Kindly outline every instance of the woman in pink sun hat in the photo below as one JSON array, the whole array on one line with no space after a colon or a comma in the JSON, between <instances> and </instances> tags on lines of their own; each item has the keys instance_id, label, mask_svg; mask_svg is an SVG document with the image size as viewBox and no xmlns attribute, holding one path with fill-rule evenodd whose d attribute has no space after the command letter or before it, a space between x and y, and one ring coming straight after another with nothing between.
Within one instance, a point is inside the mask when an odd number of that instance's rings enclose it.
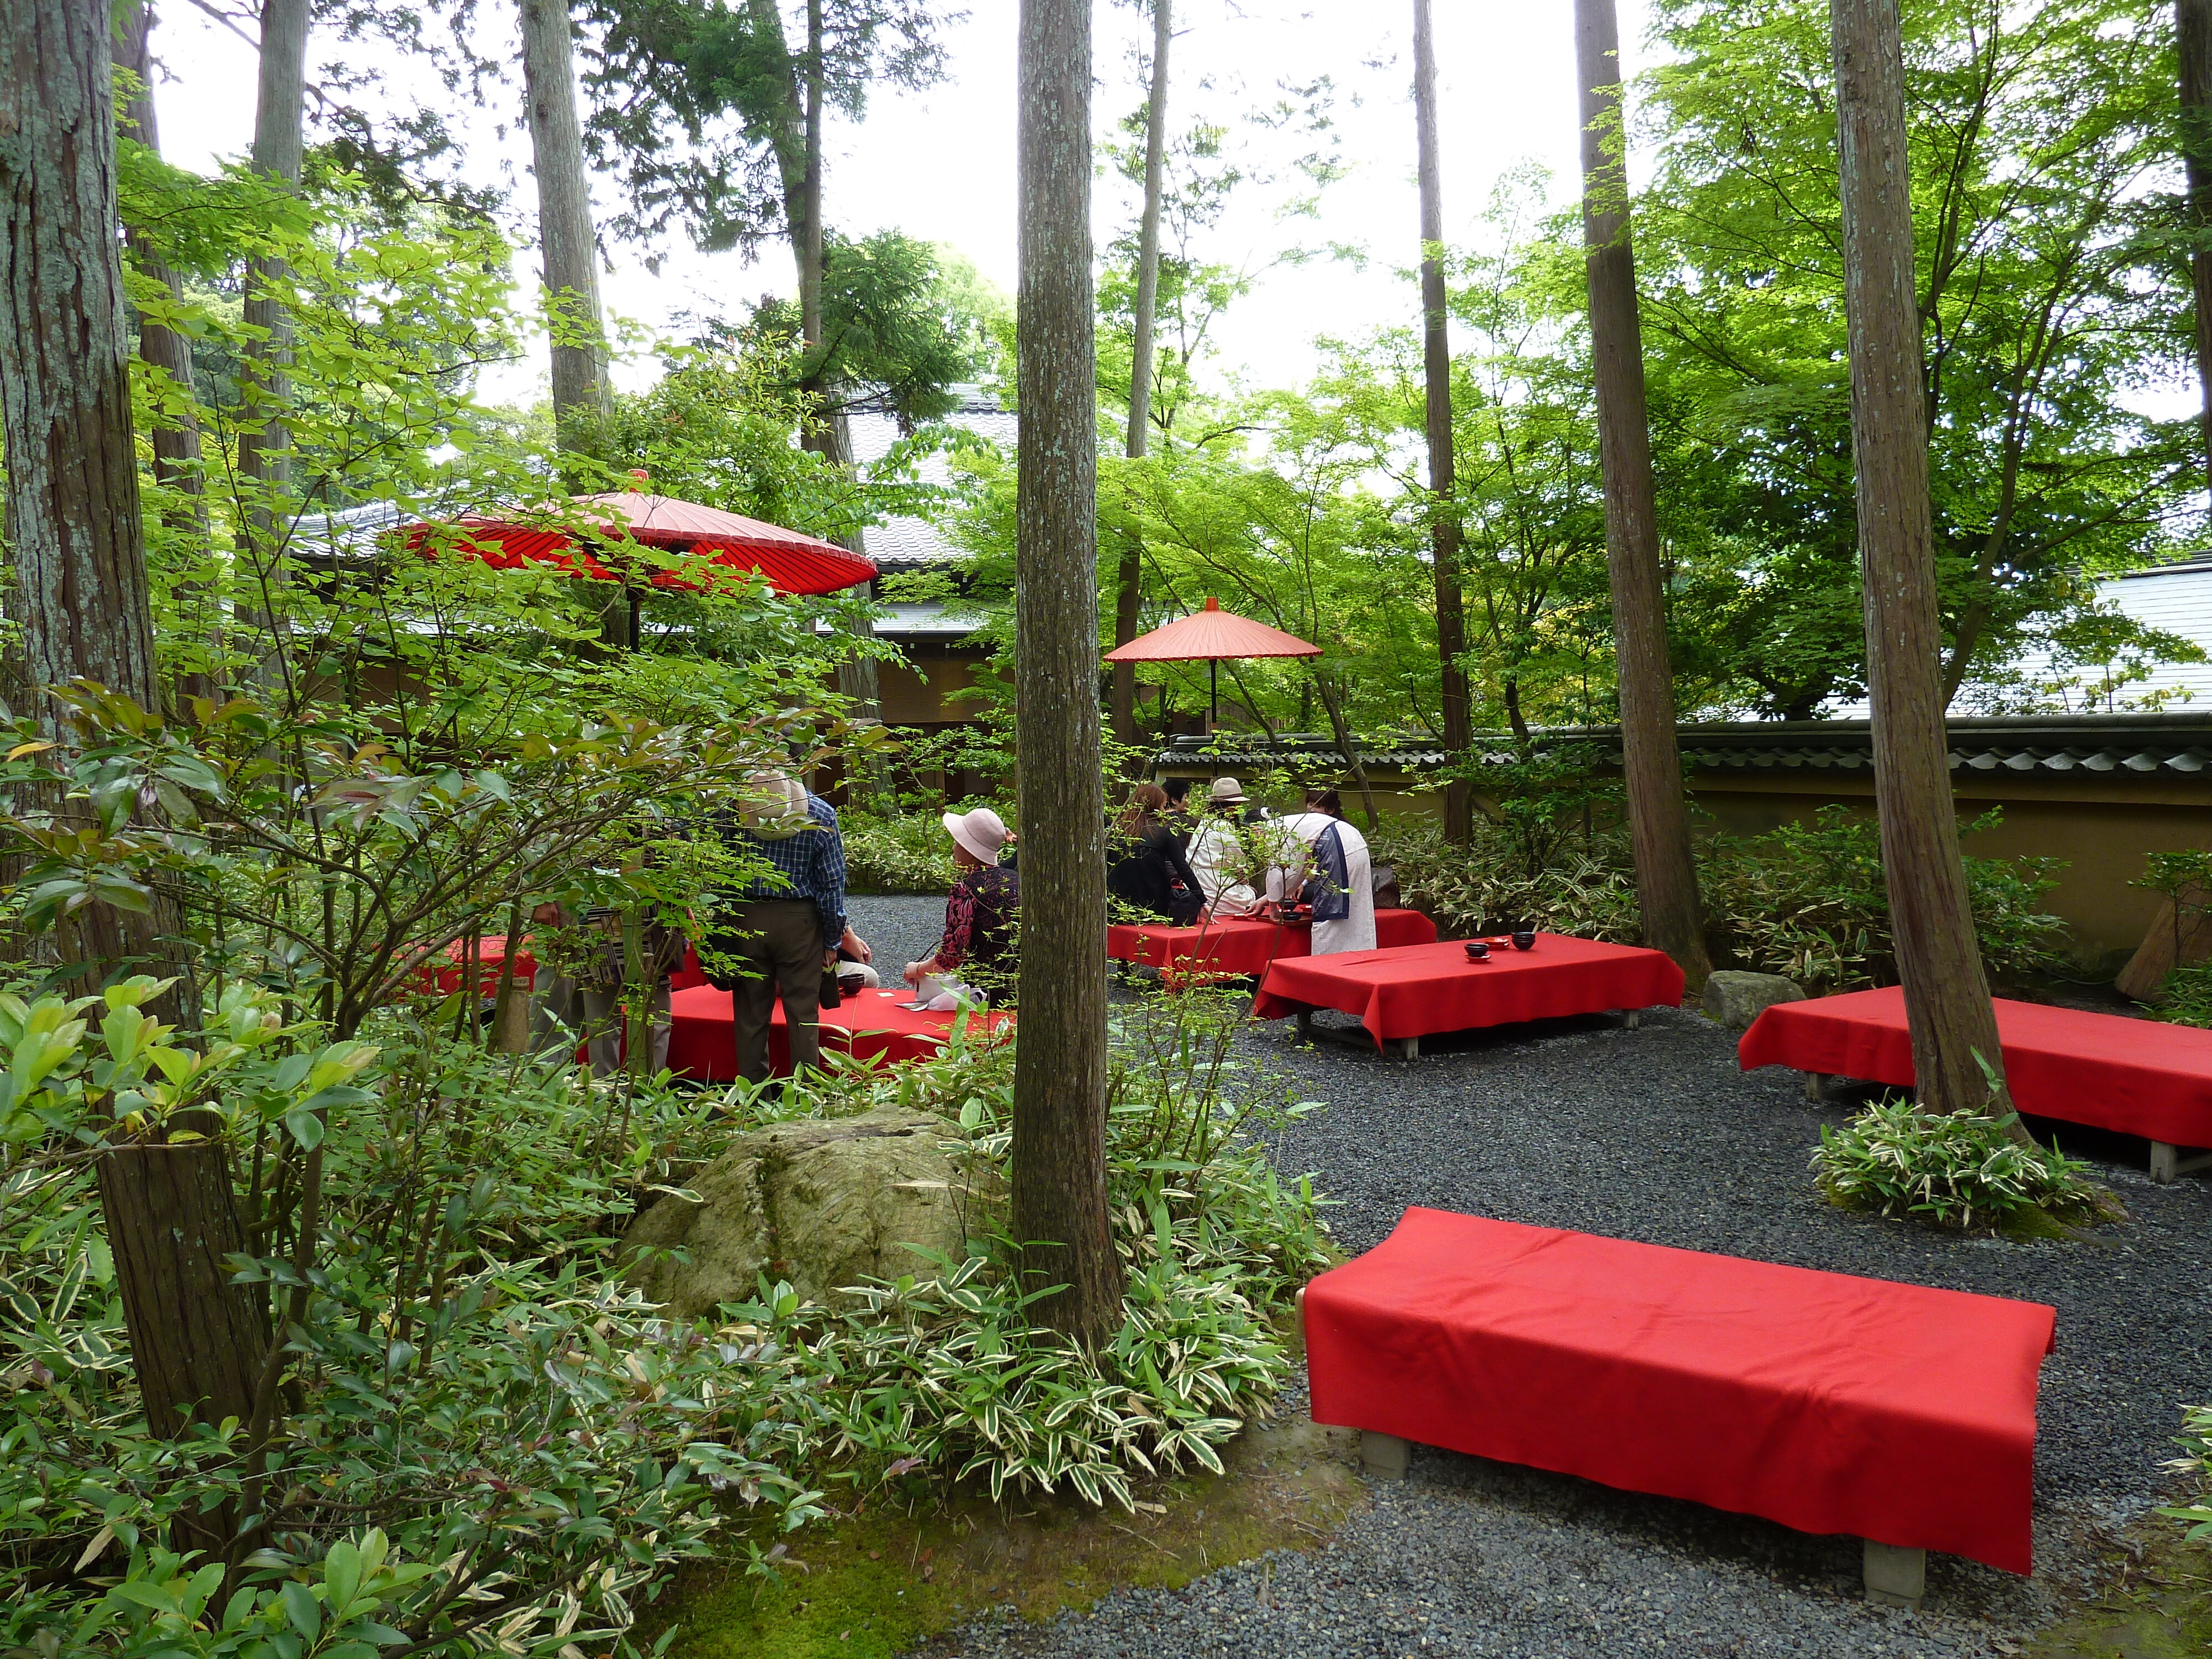
<instances>
[{"instance_id":1,"label":"woman in pink sun hat","mask_svg":"<svg viewBox=\"0 0 2212 1659\"><path fill-rule=\"evenodd\" d=\"M1012 986L1015 972L1014 939L1020 899L1018 871L999 861L1001 853L1013 838L997 813L986 806L963 812L946 811L941 820L954 845L954 859L961 874L947 897L945 933L931 958L907 964L903 978L919 988L928 980L956 982L963 989L1000 996ZM945 994L958 995L948 984Z\"/></svg>"}]
</instances>

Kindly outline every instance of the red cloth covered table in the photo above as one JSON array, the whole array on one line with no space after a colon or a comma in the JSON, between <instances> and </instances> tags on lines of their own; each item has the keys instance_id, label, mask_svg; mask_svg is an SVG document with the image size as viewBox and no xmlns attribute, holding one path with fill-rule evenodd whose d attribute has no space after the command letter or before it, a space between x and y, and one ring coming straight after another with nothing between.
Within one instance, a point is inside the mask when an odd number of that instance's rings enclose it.
<instances>
[{"instance_id":1,"label":"red cloth covered table","mask_svg":"<svg viewBox=\"0 0 2212 1659\"><path fill-rule=\"evenodd\" d=\"M1494 949L1487 961L1470 962L1458 942L1278 961L1268 969L1255 1000L1255 1015L1276 1019L1312 1007L1328 1007L1358 1016L1379 1042L1511 1023L1604 1011L1680 1005L1685 982L1681 970L1662 952L1540 932L1530 951Z\"/></svg>"},{"instance_id":2,"label":"red cloth covered table","mask_svg":"<svg viewBox=\"0 0 2212 1659\"><path fill-rule=\"evenodd\" d=\"M2020 1112L2123 1132L2177 1146L2212 1146L2212 1030L1999 999L1994 1004L2010 1097ZM1771 1064L1908 1088L1915 1080L1902 988L1891 987L1768 1007L1738 1043L1740 1066L1746 1070Z\"/></svg>"},{"instance_id":3,"label":"red cloth covered table","mask_svg":"<svg viewBox=\"0 0 2212 1659\"><path fill-rule=\"evenodd\" d=\"M840 1008L821 1012L819 1040L823 1048L866 1059L880 1055L892 1060L927 1058L941 1051L951 1036L956 1013L914 1011L896 1006L913 998L911 988L867 990L843 1000ZM704 1082L728 1082L737 1078L732 993L705 985L675 992L671 1000L672 1030L668 1065L676 1074ZM779 1076L790 1073L787 1026L780 1000L772 1014L769 1038L771 1071ZM969 1016L971 1039L1012 1018L1012 1011Z\"/></svg>"},{"instance_id":4,"label":"red cloth covered table","mask_svg":"<svg viewBox=\"0 0 2212 1659\"><path fill-rule=\"evenodd\" d=\"M1812 1534L1844 1533L1904 1548L1942 1550L2021 1574L2030 1571L2035 1404L2039 1364L2052 1346L2056 1312L2051 1308L1411 1207L1382 1245L1310 1284L1304 1306L1314 1419L1762 1516Z\"/></svg>"},{"instance_id":5,"label":"red cloth covered table","mask_svg":"<svg viewBox=\"0 0 2212 1659\"><path fill-rule=\"evenodd\" d=\"M1260 977L1276 959L1308 957L1311 951L1311 922L1284 924L1265 920L1237 918L1186 927L1166 924L1115 924L1108 927L1109 959L1231 976ZM1377 949L1435 942L1437 929L1422 912L1388 908L1376 911Z\"/></svg>"},{"instance_id":6,"label":"red cloth covered table","mask_svg":"<svg viewBox=\"0 0 2212 1659\"><path fill-rule=\"evenodd\" d=\"M449 995L462 988L465 970L467 940L454 940L427 966L426 975L434 980L438 994ZM477 941L482 995L495 995L507 952L505 936L481 936ZM525 939L515 952L515 978L525 990L533 990L537 964Z\"/></svg>"}]
</instances>

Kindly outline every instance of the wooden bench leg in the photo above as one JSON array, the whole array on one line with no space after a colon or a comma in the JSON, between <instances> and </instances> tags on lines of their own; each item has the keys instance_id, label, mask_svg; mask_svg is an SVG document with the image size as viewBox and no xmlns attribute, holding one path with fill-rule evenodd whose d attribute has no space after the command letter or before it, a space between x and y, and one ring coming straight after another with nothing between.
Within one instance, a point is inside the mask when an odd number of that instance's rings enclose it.
<instances>
[{"instance_id":1,"label":"wooden bench leg","mask_svg":"<svg viewBox=\"0 0 2212 1659\"><path fill-rule=\"evenodd\" d=\"M2178 1149L2175 1145L2153 1140L2150 1145L2149 1172L2153 1180L2162 1184L2173 1182L2178 1176Z\"/></svg>"},{"instance_id":2,"label":"wooden bench leg","mask_svg":"<svg viewBox=\"0 0 2212 1659\"><path fill-rule=\"evenodd\" d=\"M1868 1540L1863 1543L1863 1574L1867 1600L1880 1605L1918 1610L1925 1593L1926 1550L1894 1547Z\"/></svg>"},{"instance_id":3,"label":"wooden bench leg","mask_svg":"<svg viewBox=\"0 0 2212 1659\"><path fill-rule=\"evenodd\" d=\"M1310 1008L1299 1008L1295 1014L1296 1036L1299 1042L1310 1043L1313 1039L1313 1011Z\"/></svg>"},{"instance_id":4,"label":"wooden bench leg","mask_svg":"<svg viewBox=\"0 0 2212 1659\"><path fill-rule=\"evenodd\" d=\"M1810 1102L1818 1103L1822 1099L1828 1074L1808 1071L1803 1074L1806 1099Z\"/></svg>"},{"instance_id":5,"label":"wooden bench leg","mask_svg":"<svg viewBox=\"0 0 2212 1659\"><path fill-rule=\"evenodd\" d=\"M1398 1480L1406 1477L1410 1462L1410 1444L1405 1438L1362 1430L1360 1437L1360 1457L1363 1471L1372 1480Z\"/></svg>"}]
</instances>

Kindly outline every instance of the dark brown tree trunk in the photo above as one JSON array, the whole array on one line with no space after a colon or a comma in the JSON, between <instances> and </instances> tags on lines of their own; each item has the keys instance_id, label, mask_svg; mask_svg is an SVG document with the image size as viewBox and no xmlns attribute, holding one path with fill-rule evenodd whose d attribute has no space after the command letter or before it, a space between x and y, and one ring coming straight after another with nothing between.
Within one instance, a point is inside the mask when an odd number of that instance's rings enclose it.
<instances>
[{"instance_id":1,"label":"dark brown tree trunk","mask_svg":"<svg viewBox=\"0 0 2212 1659\"><path fill-rule=\"evenodd\" d=\"M1153 0L1154 40L1147 110L1145 194L1133 319L1131 385L1124 453L1133 460L1146 455L1152 384L1170 55L1172 35L1172 0ZM1125 529L1121 538L1116 575L1115 645L1123 645L1137 636L1142 599L1142 538L1132 529ZM1111 705L1115 735L1125 745L1138 742L1135 713L1135 664L1116 663L1112 672Z\"/></svg>"},{"instance_id":2,"label":"dark brown tree trunk","mask_svg":"<svg viewBox=\"0 0 2212 1659\"><path fill-rule=\"evenodd\" d=\"M1941 684L1942 639L1934 562L1898 0L1831 0L1839 123L1841 192L1856 475L1875 778L1884 867L1919 1096L1934 1112L1984 1108L1991 1098L1981 1065L2002 1067L1995 1018L1975 933L1956 831Z\"/></svg>"},{"instance_id":3,"label":"dark brown tree trunk","mask_svg":"<svg viewBox=\"0 0 2212 1659\"><path fill-rule=\"evenodd\" d=\"M2212 235L2212 0L2177 0L2181 120L2191 228L2199 235ZM2207 486L2212 489L2212 246L2195 250L2191 256L2197 356L2203 407L2203 439L2207 458Z\"/></svg>"},{"instance_id":4,"label":"dark brown tree trunk","mask_svg":"<svg viewBox=\"0 0 2212 1659\"><path fill-rule=\"evenodd\" d=\"M41 690L87 677L153 707L157 689L129 386L129 349L118 240L109 12L78 0L11 0L0 19L0 413L4 413L7 524L17 585L11 603L31 683ZM225 1256L243 1248L221 1142L124 1148L100 1166L103 1212L124 1296L134 1363L156 1431L173 1430L180 1409L196 1404L203 1421L247 1416L262 1348L248 1303L226 1291ZM70 945L96 970L170 966L176 929L173 914L129 915L100 906L76 923ZM183 1547L219 1550L231 1516L185 1516L177 1536Z\"/></svg>"},{"instance_id":5,"label":"dark brown tree trunk","mask_svg":"<svg viewBox=\"0 0 2212 1659\"><path fill-rule=\"evenodd\" d=\"M1462 765L1471 744L1469 690L1463 659L1466 646L1463 596L1459 570L1460 536L1456 504L1450 356L1443 242L1443 219L1434 51L1430 0L1414 0L1415 101L1422 245L1420 278L1424 324L1426 439L1429 456L1434 597L1441 672L1441 735L1449 766ZM1463 843L1471 837L1472 789L1467 779L1454 777L1444 791L1445 834L1451 842Z\"/></svg>"},{"instance_id":6,"label":"dark brown tree trunk","mask_svg":"<svg viewBox=\"0 0 2212 1659\"><path fill-rule=\"evenodd\" d=\"M1034 1304L1037 1319L1086 1343L1103 1340L1120 1322L1121 1272L1110 1236L1105 1187L1106 973L1098 944L1106 928L1105 856L1097 647L1095 359L1091 235L1091 0L1022 0L1019 30L1019 396L1024 425L1018 463L1017 740L1024 893L1012 1158L1012 1221L1030 1288L1062 1287Z\"/></svg>"},{"instance_id":7,"label":"dark brown tree trunk","mask_svg":"<svg viewBox=\"0 0 2212 1659\"><path fill-rule=\"evenodd\" d=\"M1586 270L1616 651L1626 786L1645 942L1666 952L1681 967L1692 989L1701 988L1711 970L1679 755L1663 594L1626 179L1618 26L1613 0L1577 0Z\"/></svg>"}]
</instances>

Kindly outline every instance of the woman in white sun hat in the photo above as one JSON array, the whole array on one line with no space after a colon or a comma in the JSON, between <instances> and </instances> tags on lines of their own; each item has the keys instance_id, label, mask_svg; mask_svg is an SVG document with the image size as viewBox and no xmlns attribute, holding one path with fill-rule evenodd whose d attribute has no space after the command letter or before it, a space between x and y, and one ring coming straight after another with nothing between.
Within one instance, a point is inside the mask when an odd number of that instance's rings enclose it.
<instances>
[{"instance_id":1,"label":"woman in white sun hat","mask_svg":"<svg viewBox=\"0 0 2212 1659\"><path fill-rule=\"evenodd\" d=\"M1012 986L1015 970L1014 935L1020 900L1018 872L998 861L1012 836L999 815L986 806L963 813L946 811L940 819L953 842L955 863L961 873L947 898L944 937L929 959L906 964L904 979L919 988L927 978L955 980L995 994Z\"/></svg>"}]
</instances>

